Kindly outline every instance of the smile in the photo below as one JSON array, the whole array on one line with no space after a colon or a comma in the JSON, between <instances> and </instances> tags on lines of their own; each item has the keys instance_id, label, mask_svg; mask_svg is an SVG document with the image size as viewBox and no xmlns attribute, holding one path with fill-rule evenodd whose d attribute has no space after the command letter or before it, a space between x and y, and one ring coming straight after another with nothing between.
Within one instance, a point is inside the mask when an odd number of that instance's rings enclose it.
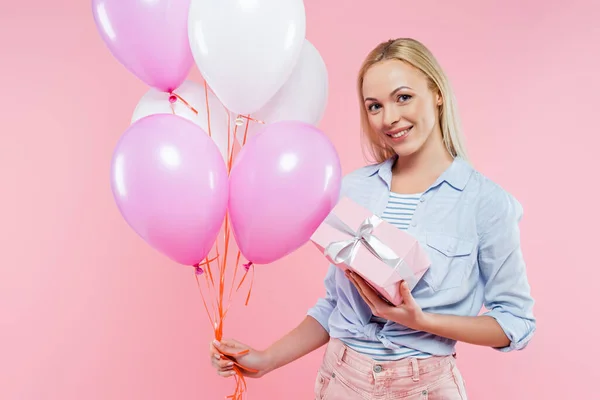
<instances>
[{"instance_id":1,"label":"smile","mask_svg":"<svg viewBox=\"0 0 600 400\"><path fill-rule=\"evenodd\" d=\"M408 127L404 127L393 131L387 132L386 131L386 135L390 137L395 139L400 138L405 136L410 132L413 127L414 126L410 126Z\"/></svg>"}]
</instances>

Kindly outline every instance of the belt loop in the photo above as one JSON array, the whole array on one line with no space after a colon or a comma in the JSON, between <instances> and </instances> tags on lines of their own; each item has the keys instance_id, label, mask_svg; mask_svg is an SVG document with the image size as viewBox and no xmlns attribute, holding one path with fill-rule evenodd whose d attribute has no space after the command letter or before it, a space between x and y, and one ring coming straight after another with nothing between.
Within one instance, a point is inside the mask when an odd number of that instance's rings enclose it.
<instances>
[{"instance_id":1,"label":"belt loop","mask_svg":"<svg viewBox=\"0 0 600 400\"><path fill-rule=\"evenodd\" d=\"M346 350L346 346L342 343L341 349L339 350L337 360L337 365L340 366L342 365L344 354L345 356Z\"/></svg>"},{"instance_id":2,"label":"belt loop","mask_svg":"<svg viewBox=\"0 0 600 400\"><path fill-rule=\"evenodd\" d=\"M419 369L418 360L415 358L411 358L410 363L411 363L412 371L412 379L414 382L418 382L420 380L419 373Z\"/></svg>"}]
</instances>

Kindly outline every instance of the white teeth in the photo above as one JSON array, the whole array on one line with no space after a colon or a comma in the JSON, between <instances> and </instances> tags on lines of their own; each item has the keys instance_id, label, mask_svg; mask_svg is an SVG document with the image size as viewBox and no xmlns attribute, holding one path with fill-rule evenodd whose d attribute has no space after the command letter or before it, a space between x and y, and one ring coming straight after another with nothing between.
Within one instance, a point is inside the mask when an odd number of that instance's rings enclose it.
<instances>
[{"instance_id":1,"label":"white teeth","mask_svg":"<svg viewBox=\"0 0 600 400\"><path fill-rule=\"evenodd\" d=\"M398 138L403 136L409 132L411 128L408 128L408 129L401 131L395 134L391 135L392 138Z\"/></svg>"}]
</instances>

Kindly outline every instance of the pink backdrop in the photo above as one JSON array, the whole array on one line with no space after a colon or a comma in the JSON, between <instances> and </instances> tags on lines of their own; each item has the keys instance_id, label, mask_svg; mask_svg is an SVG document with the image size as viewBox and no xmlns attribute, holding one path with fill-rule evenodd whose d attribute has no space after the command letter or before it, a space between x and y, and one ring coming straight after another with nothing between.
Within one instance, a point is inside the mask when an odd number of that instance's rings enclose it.
<instances>
[{"instance_id":1,"label":"pink backdrop","mask_svg":"<svg viewBox=\"0 0 600 400\"><path fill-rule=\"evenodd\" d=\"M207 361L207 347L211 336L191 270L174 265L144 244L123 221L112 199L109 184L109 161L117 140L127 126L134 106L147 89L111 57L94 28L89 1L55 1L3 2L0 8L2 142L0 146L1 221L0 314L0 398L5 400L216 399L231 393L234 381L217 378ZM524 205L523 240L539 322L537 335L525 353L501 354L485 348L459 345L459 361L473 400L590 398L589 387L596 387L600 354L592 328L599 269L596 243L598 216L595 186L598 155L599 31L597 20L600 9L592 0L550 1L389 1L306 0L309 39L319 49L329 67L331 96L322 128L329 134L340 152L345 173L362 164L354 80L363 55L377 42L399 36L414 36L430 46L450 75L457 94L472 157L476 166L516 195ZM237 306L229 318L226 334L261 348L297 324L321 293L326 264L314 248L306 246L282 261L259 269L250 307ZM321 352L316 353L261 380L250 382L251 399L310 399Z\"/></svg>"}]
</instances>

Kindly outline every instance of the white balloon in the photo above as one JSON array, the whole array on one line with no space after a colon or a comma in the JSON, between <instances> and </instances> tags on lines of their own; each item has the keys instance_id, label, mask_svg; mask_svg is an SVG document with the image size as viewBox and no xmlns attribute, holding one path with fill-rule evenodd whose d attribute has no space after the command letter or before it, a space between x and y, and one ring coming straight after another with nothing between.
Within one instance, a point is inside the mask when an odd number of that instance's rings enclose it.
<instances>
[{"instance_id":1,"label":"white balloon","mask_svg":"<svg viewBox=\"0 0 600 400\"><path fill-rule=\"evenodd\" d=\"M287 81L271 100L262 108L250 117L265 124L288 120L294 120L317 125L322 118L327 104L329 88L327 67L319 52L309 41L305 39L300 58ZM246 141L264 126L261 123L249 120ZM238 141L242 144L245 133L245 124L237 128L236 134Z\"/></svg>"},{"instance_id":2,"label":"white balloon","mask_svg":"<svg viewBox=\"0 0 600 400\"><path fill-rule=\"evenodd\" d=\"M204 85L188 80L172 93L180 96L172 104L170 100L171 94L151 88L139 101L133 113L131 124L148 115L166 113L175 114L196 123L208 134L209 130L209 122ZM233 125L230 121L229 113L209 89L208 94L208 104L210 115L210 133L213 140L221 152L225 161L228 161L228 143L227 138L229 133L228 126L231 124L231 133L233 137ZM192 109L196 109L197 115Z\"/></svg>"},{"instance_id":3,"label":"white balloon","mask_svg":"<svg viewBox=\"0 0 600 400\"><path fill-rule=\"evenodd\" d=\"M232 112L244 115L252 114L264 106L275 94L287 80L297 62L304 42L306 30L306 18L303 0L191 0L188 21L188 35L193 55L198 68L211 88L224 105Z\"/></svg>"}]
</instances>

